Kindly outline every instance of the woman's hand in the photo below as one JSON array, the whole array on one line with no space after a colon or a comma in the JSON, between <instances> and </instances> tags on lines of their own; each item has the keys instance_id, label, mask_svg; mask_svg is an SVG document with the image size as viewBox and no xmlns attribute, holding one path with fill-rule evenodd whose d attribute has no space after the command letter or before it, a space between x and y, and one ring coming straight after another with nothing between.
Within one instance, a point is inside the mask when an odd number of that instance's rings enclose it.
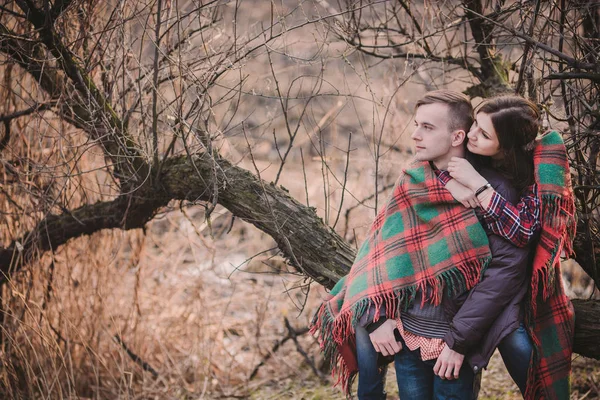
<instances>
[{"instance_id":1,"label":"woman's hand","mask_svg":"<svg viewBox=\"0 0 600 400\"><path fill-rule=\"evenodd\" d=\"M444 347L440 355L437 359L436 363L433 370L434 374L439 376L441 378L450 380L459 378L460 372L465 356L461 354L456 352L444 345Z\"/></svg>"},{"instance_id":2,"label":"woman's hand","mask_svg":"<svg viewBox=\"0 0 600 400\"><path fill-rule=\"evenodd\" d=\"M466 159L457 157L452 157L448 164L448 171L451 177L457 180L457 181L473 191L475 191L487 183L487 180L478 173L474 168Z\"/></svg>"},{"instance_id":3,"label":"woman's hand","mask_svg":"<svg viewBox=\"0 0 600 400\"><path fill-rule=\"evenodd\" d=\"M479 206L479 203L475 195L474 191L460 183L455 179L453 179L446 183L445 187L456 200L468 208L475 208Z\"/></svg>"}]
</instances>

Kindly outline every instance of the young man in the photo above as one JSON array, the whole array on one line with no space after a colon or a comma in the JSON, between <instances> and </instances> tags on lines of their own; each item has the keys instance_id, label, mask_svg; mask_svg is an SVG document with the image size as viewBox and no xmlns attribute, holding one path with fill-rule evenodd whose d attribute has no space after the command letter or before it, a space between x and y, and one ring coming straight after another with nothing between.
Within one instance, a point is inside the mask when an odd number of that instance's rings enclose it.
<instances>
[{"instance_id":1,"label":"young man","mask_svg":"<svg viewBox=\"0 0 600 400\"><path fill-rule=\"evenodd\" d=\"M526 291L526 266L528 249L518 249L495 235L489 235L489 240L472 211L455 202L442 185L448 178L443 172L452 157L464 157L466 133L473 122L472 106L466 96L450 91L429 92L416 105L415 128L412 137L415 142L417 163L408 167L396 187L388 205L378 214L367 239L361 248L349 275L339 282L331 292L331 299L323 303L313 321L312 332L319 331L321 345L347 391L358 366L359 377L358 392L359 399L385 399L380 355L394 357L400 395L404 399L472 399L474 374L484 367L498 343L519 326L519 305ZM509 202L519 200L499 175L488 170L481 173ZM485 278L474 288L484 268L486 272ZM463 363L465 354L469 354L469 363ZM490 261L490 250L495 257Z\"/></svg>"}]
</instances>

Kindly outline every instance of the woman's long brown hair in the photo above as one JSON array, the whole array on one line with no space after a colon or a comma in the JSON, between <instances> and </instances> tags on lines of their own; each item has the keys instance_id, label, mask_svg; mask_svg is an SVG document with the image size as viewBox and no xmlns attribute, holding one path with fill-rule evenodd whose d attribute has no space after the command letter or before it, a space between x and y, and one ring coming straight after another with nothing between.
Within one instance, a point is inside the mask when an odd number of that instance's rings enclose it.
<instances>
[{"instance_id":1,"label":"woman's long brown hair","mask_svg":"<svg viewBox=\"0 0 600 400\"><path fill-rule=\"evenodd\" d=\"M534 103L520 96L502 96L488 99L477 109L477 113L484 113L490 116L493 125L496 132L503 157L498 163L494 162L493 167L506 177L519 192L534 183L533 166L533 149L531 145L539 133L540 125L540 112ZM491 166L491 159L484 160L478 159Z\"/></svg>"}]
</instances>

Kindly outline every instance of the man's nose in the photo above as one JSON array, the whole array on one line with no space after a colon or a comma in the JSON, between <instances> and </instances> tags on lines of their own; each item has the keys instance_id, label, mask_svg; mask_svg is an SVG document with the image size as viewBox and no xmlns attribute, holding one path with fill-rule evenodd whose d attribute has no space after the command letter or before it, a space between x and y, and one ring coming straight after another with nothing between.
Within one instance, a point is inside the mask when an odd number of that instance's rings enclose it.
<instances>
[{"instance_id":1,"label":"man's nose","mask_svg":"<svg viewBox=\"0 0 600 400\"><path fill-rule=\"evenodd\" d=\"M418 129L415 129L411 135L411 139L416 140L420 140L420 135L418 133Z\"/></svg>"}]
</instances>

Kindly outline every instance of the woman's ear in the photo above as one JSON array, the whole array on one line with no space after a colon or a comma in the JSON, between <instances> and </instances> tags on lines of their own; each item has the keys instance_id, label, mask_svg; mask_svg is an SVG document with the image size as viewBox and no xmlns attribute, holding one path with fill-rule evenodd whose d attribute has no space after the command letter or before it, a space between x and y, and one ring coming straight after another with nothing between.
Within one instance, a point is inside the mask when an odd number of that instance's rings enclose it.
<instances>
[{"instance_id":1,"label":"woman's ear","mask_svg":"<svg viewBox=\"0 0 600 400\"><path fill-rule=\"evenodd\" d=\"M452 133L452 146L454 147L461 146L463 145L466 138L466 132L463 130L457 130Z\"/></svg>"}]
</instances>

